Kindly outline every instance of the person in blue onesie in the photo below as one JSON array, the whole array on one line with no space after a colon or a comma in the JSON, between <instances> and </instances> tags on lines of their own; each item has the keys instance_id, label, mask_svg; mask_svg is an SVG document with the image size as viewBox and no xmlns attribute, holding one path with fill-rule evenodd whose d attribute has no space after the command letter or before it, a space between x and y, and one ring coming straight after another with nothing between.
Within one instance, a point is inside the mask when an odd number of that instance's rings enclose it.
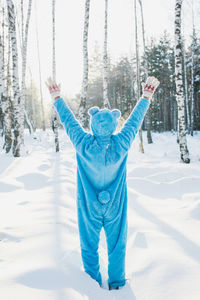
<instances>
[{"instance_id":1,"label":"person in blue onesie","mask_svg":"<svg viewBox=\"0 0 200 300\"><path fill-rule=\"evenodd\" d=\"M120 111L116 109L112 110L93 107L89 109L91 133L86 132L82 127L64 101L60 96L60 87L50 79L47 84L53 99L55 100L54 105L69 137L76 151L77 167L77 201L78 221L82 259L84 268L87 273L102 286L102 280L100 272L98 249L101 229L104 228L107 241L108 255L108 281L109 289L117 289L125 285L126 281L125 274L125 260L127 236L127 196L126 167L128 152L149 107L152 96L159 83L157 79L149 76L143 90L143 94L119 133L114 134L117 126L120 115Z\"/></svg>"}]
</instances>

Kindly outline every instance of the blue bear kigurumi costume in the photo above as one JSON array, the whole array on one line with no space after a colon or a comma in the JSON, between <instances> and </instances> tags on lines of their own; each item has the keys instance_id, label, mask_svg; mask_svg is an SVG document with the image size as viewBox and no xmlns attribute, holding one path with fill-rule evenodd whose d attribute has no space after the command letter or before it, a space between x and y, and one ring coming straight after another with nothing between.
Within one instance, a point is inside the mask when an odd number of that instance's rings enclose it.
<instances>
[{"instance_id":1,"label":"blue bear kigurumi costume","mask_svg":"<svg viewBox=\"0 0 200 300\"><path fill-rule=\"evenodd\" d=\"M107 109L100 110L95 107L89 110L91 117L91 127L93 134L86 133L81 126L65 103L62 98L58 98L54 103L61 120L65 127L66 131L76 150L77 164L77 198L78 220L82 258L85 271L101 285L102 281L99 269L99 264L98 247L101 228L104 227L107 240L109 266L108 264L109 286L114 287L125 285L125 258L127 234L127 195L126 172L126 163L129 149L141 125L143 119L149 106L150 101L144 98L140 99L121 131L115 135L113 134L117 126L117 119L121 115L118 110L111 111Z\"/></svg>"}]
</instances>

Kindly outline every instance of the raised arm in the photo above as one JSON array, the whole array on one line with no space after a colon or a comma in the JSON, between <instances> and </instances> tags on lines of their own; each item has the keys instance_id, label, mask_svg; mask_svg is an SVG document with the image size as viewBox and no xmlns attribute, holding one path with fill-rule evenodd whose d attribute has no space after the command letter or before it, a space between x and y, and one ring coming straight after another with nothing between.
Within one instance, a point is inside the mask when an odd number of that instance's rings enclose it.
<instances>
[{"instance_id":1,"label":"raised arm","mask_svg":"<svg viewBox=\"0 0 200 300\"><path fill-rule=\"evenodd\" d=\"M55 107L57 111L61 121L62 122L69 137L74 146L77 147L80 143L84 137L87 134L83 129L80 124L76 119L71 111L67 106L65 102L62 98L58 98L54 103L54 107Z\"/></svg>"},{"instance_id":2,"label":"raised arm","mask_svg":"<svg viewBox=\"0 0 200 300\"><path fill-rule=\"evenodd\" d=\"M79 122L77 121L72 112L68 107L64 100L60 97L60 86L58 86L55 82L54 84L50 78L49 78L47 83L46 83L49 89L52 98L54 102L54 107L55 107L57 111L61 121L64 126L67 133L69 137L75 148L79 145L82 140L87 133L85 132Z\"/></svg>"},{"instance_id":3,"label":"raised arm","mask_svg":"<svg viewBox=\"0 0 200 300\"><path fill-rule=\"evenodd\" d=\"M118 137L119 137L123 147L128 151L137 133L141 126L143 120L148 109L150 105L150 101L155 91L155 90L159 84L159 81L154 77L148 77L146 84L144 85L143 92L142 96L136 105L121 131L118 133Z\"/></svg>"}]
</instances>

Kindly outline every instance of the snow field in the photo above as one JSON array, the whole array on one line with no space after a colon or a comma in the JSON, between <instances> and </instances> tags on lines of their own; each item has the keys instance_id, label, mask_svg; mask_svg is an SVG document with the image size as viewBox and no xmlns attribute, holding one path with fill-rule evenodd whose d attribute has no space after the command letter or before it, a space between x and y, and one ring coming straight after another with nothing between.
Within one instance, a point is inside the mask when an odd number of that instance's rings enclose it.
<instances>
[{"instance_id":1,"label":"snow field","mask_svg":"<svg viewBox=\"0 0 200 300\"><path fill-rule=\"evenodd\" d=\"M166 300L200 300L200 288L199 284L200 270L200 159L199 148L200 134L196 132L193 138L188 135L188 147L190 151L191 163L187 165L179 162L179 151L176 141L176 136L171 133L153 134L153 144L148 146L144 132L144 154L138 153L138 140L137 137L129 153L127 173L129 202L128 217L129 222L126 267L128 283L123 289L116 291L108 291L106 283L107 277L107 251L104 233L101 234L100 253L101 270L103 275L104 289L100 288L97 283L84 273L81 262L76 211L76 168L75 153L64 131L60 130L60 153L54 153L53 134L49 131L36 133L37 139L33 139L26 133L26 152L24 157L14 159L11 154L5 155L2 151L0 159L0 299L5 300L36 300L61 300L68 299L87 300L109 299Z\"/></svg>"}]
</instances>

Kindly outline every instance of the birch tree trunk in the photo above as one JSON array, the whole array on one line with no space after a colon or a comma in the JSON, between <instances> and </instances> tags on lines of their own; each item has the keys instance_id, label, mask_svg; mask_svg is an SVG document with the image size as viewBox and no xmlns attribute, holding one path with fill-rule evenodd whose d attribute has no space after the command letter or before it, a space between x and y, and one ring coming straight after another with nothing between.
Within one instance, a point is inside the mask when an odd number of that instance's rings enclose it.
<instances>
[{"instance_id":1,"label":"birch tree trunk","mask_svg":"<svg viewBox=\"0 0 200 300\"><path fill-rule=\"evenodd\" d=\"M195 34L194 23L194 15L193 17L193 31L192 44L191 51L192 49L191 62L191 114L190 121L191 119L190 128L190 132L191 136L193 136L194 124L194 42L195 44L194 38ZM193 13L192 14L193 16Z\"/></svg>"},{"instance_id":2,"label":"birch tree trunk","mask_svg":"<svg viewBox=\"0 0 200 300\"><path fill-rule=\"evenodd\" d=\"M4 69L5 71L4 56L4 52L2 40L1 35L0 38L0 95L1 107L3 115L4 138L4 144L3 148L5 148L7 154L9 152L12 146L12 131L11 133L12 126L11 117L10 106L9 97L6 91L7 91L5 84L5 74Z\"/></svg>"},{"instance_id":3,"label":"birch tree trunk","mask_svg":"<svg viewBox=\"0 0 200 300\"><path fill-rule=\"evenodd\" d=\"M4 116L3 103L3 99L4 81L4 19L5 21L4 14L4 9L2 6L2 12L3 18L2 22L0 19L0 26L2 29L2 37L0 32L0 120L2 128L2 131L1 136L4 136ZM2 4L0 2L0 10ZM1 10L0 13L1 15Z\"/></svg>"},{"instance_id":4,"label":"birch tree trunk","mask_svg":"<svg viewBox=\"0 0 200 300\"><path fill-rule=\"evenodd\" d=\"M190 132L191 136L193 136L194 124L194 53L192 49L192 53L191 68L191 115L190 120L191 118L190 128Z\"/></svg>"},{"instance_id":5,"label":"birch tree trunk","mask_svg":"<svg viewBox=\"0 0 200 300\"><path fill-rule=\"evenodd\" d=\"M136 84L137 90L136 94L137 100L138 101L140 97L140 74L139 57L139 51L138 40L137 23L137 13L136 0L134 0L134 4L135 20L135 38L136 56ZM139 137L140 141L139 146L139 151L142 153L144 153L143 141L142 134L142 130L140 127L139 132Z\"/></svg>"},{"instance_id":6,"label":"birch tree trunk","mask_svg":"<svg viewBox=\"0 0 200 300\"><path fill-rule=\"evenodd\" d=\"M194 50L195 44L195 32L194 19L194 15L193 0L192 1L192 21L193 29L192 40L192 44L191 51L192 49L191 62L191 114L190 121L191 119L190 128L190 132L191 136L193 136L194 124L194 54L195 48Z\"/></svg>"},{"instance_id":7,"label":"birch tree trunk","mask_svg":"<svg viewBox=\"0 0 200 300\"><path fill-rule=\"evenodd\" d=\"M148 76L148 65L146 51L145 33L144 24L144 18L143 11L142 0L138 0L140 5L141 10L142 28L143 45L144 51L144 60L145 66L144 64L145 78L145 82ZM146 120L147 132L147 138L148 144L154 143L153 142L151 132L151 105L147 112L145 119Z\"/></svg>"},{"instance_id":8,"label":"birch tree trunk","mask_svg":"<svg viewBox=\"0 0 200 300\"><path fill-rule=\"evenodd\" d=\"M30 19L31 13L32 0L29 0L28 7L26 23L25 28L24 27L24 13L23 4L24 6L23 0L21 0L21 23L22 29L21 27L22 43L22 73L21 88L21 92L22 102L25 103L25 86L26 70L27 52L28 33ZM29 117L25 109L24 110L24 114L26 122L28 126L29 130L32 135L33 132L33 127L30 120L29 121ZM20 112L23 113L23 111Z\"/></svg>"},{"instance_id":9,"label":"birch tree trunk","mask_svg":"<svg viewBox=\"0 0 200 300\"><path fill-rule=\"evenodd\" d=\"M189 109L188 92L187 75L186 63L185 58L185 45L184 40L182 40L183 42L183 64L184 80L184 84L185 100L186 111L187 125L187 130L189 134L190 131L190 118Z\"/></svg>"},{"instance_id":10,"label":"birch tree trunk","mask_svg":"<svg viewBox=\"0 0 200 300\"><path fill-rule=\"evenodd\" d=\"M182 50L181 29L181 16L182 0L176 0L175 9L175 65L176 87L176 99L178 107L178 124L179 138L179 142L181 158L182 159L184 163L190 163L189 154L187 146L186 134L185 117L184 91L183 86L182 65Z\"/></svg>"},{"instance_id":11,"label":"birch tree trunk","mask_svg":"<svg viewBox=\"0 0 200 300\"><path fill-rule=\"evenodd\" d=\"M35 103L33 93L33 83L32 74L30 68L29 69L30 76L31 82L31 116L32 116L31 120L33 128L34 133L36 130L36 123L35 118L36 114ZM34 138L36 138L35 136Z\"/></svg>"},{"instance_id":12,"label":"birch tree trunk","mask_svg":"<svg viewBox=\"0 0 200 300\"><path fill-rule=\"evenodd\" d=\"M13 105L11 97L12 82L11 73L11 40L8 31L8 50L7 57L8 57L7 61L7 65L6 68L8 69L4 71L6 71L5 86L6 87L5 92L8 99L9 112L10 116L11 128L11 131L14 126L14 118ZM12 136L11 138L13 139Z\"/></svg>"},{"instance_id":13,"label":"birch tree trunk","mask_svg":"<svg viewBox=\"0 0 200 300\"><path fill-rule=\"evenodd\" d=\"M17 44L16 31L15 18L14 5L12 0L7 0L8 23L10 39L11 39L12 57L13 70L12 73L12 82L14 101L14 132L13 153L14 157L20 157L23 144L24 144L24 106L23 99L21 96L19 84L18 65L18 53Z\"/></svg>"},{"instance_id":14,"label":"birch tree trunk","mask_svg":"<svg viewBox=\"0 0 200 300\"><path fill-rule=\"evenodd\" d=\"M103 95L104 107L109 109L111 108L108 97L108 62L107 45L107 27L108 5L108 0L105 0L105 18L104 23L104 47L103 64L104 68L103 85Z\"/></svg>"},{"instance_id":15,"label":"birch tree trunk","mask_svg":"<svg viewBox=\"0 0 200 300\"><path fill-rule=\"evenodd\" d=\"M87 100L88 80L88 38L89 18L89 14L90 4L90 0L85 0L85 16L84 23L83 42L83 77L82 84L81 99L78 116L81 123L84 128L88 128L89 124L88 122L87 111Z\"/></svg>"},{"instance_id":16,"label":"birch tree trunk","mask_svg":"<svg viewBox=\"0 0 200 300\"><path fill-rule=\"evenodd\" d=\"M2 103L3 84L3 80L4 74L3 70L4 66L3 51L3 45L1 35L0 33L0 124L2 128L1 136L3 137L4 133L4 129L3 126L4 128L3 122L4 124L4 117ZM0 21L0 26L2 27L2 31L4 32L3 27L3 23L2 25ZM4 20L3 21L4 23Z\"/></svg>"},{"instance_id":17,"label":"birch tree trunk","mask_svg":"<svg viewBox=\"0 0 200 300\"><path fill-rule=\"evenodd\" d=\"M44 107L43 98L42 87L41 70L40 56L39 45L38 28L37 16L37 12L36 1L35 3L35 19L36 33L37 49L38 60L39 72L40 89L40 101L41 105L42 127L43 131L47 130L46 129L45 120Z\"/></svg>"},{"instance_id":18,"label":"birch tree trunk","mask_svg":"<svg viewBox=\"0 0 200 300\"><path fill-rule=\"evenodd\" d=\"M21 42L22 58L23 60L23 51L24 35L24 1L22 0L20 1L21 7ZM18 28L19 26L19 20L18 22Z\"/></svg>"},{"instance_id":19,"label":"birch tree trunk","mask_svg":"<svg viewBox=\"0 0 200 300\"><path fill-rule=\"evenodd\" d=\"M55 51L55 0L52 0L52 14L53 36L52 34L53 40L53 49L52 66L52 75L53 81L56 81L56 68ZM59 146L58 129L58 119L56 111L54 107L53 106L52 113L52 127L54 134L55 140L55 144L56 152L59 152Z\"/></svg>"}]
</instances>

